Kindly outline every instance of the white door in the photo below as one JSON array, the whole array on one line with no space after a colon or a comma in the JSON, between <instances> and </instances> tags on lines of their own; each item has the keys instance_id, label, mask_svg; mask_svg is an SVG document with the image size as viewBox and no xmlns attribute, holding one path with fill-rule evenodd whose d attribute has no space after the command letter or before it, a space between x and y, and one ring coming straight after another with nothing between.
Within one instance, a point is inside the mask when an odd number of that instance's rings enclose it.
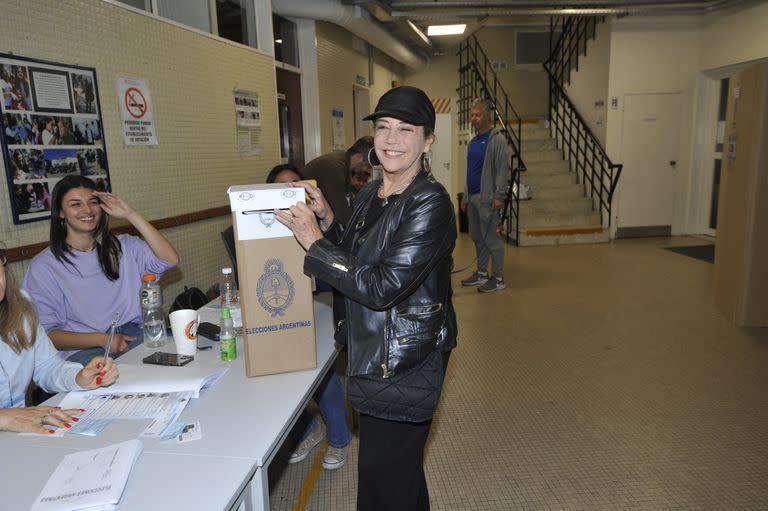
<instances>
[{"instance_id":1,"label":"white door","mask_svg":"<svg viewBox=\"0 0 768 511\"><path fill-rule=\"evenodd\" d=\"M453 197L452 175L451 162L451 131L452 127L451 120L451 116L448 112L447 114L437 114L435 129L436 141L432 146L432 172L436 180L442 184L446 189L451 197Z\"/></svg>"},{"instance_id":2,"label":"white door","mask_svg":"<svg viewBox=\"0 0 768 511\"><path fill-rule=\"evenodd\" d=\"M661 94L631 94L625 96L621 152L620 161L624 165L618 186L618 214L617 225L618 229L647 228L647 234L660 234L672 225L673 221L677 173L676 168L679 156L680 93L665 93Z\"/></svg>"}]
</instances>

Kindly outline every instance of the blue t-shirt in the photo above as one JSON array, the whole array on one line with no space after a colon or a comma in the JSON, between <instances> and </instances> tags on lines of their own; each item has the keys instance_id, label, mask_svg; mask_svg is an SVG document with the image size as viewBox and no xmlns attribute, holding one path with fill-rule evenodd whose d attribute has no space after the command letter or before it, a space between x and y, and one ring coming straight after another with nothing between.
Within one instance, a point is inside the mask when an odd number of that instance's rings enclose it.
<instances>
[{"instance_id":1,"label":"blue t-shirt","mask_svg":"<svg viewBox=\"0 0 768 511\"><path fill-rule=\"evenodd\" d=\"M467 178L468 192L470 195L480 193L482 171L488 140L493 130L489 129L487 132L477 135L470 141L467 156Z\"/></svg>"}]
</instances>

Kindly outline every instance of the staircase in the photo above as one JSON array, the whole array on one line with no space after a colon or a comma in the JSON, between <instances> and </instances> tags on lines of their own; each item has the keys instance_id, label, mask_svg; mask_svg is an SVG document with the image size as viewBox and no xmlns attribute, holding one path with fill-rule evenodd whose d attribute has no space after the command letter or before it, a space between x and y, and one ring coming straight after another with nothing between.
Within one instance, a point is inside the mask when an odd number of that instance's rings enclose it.
<instances>
[{"instance_id":1,"label":"staircase","mask_svg":"<svg viewBox=\"0 0 768 511\"><path fill-rule=\"evenodd\" d=\"M524 124L522 129L523 155L527 169L521 180L531 189L533 199L520 202L519 246L528 246L607 242L610 238L608 228L601 224L600 212L593 211L593 200L584 196L583 187L576 179L576 174L570 170L570 162L563 159L563 151L557 148L556 140L550 136L550 130L543 124Z\"/></svg>"},{"instance_id":2,"label":"staircase","mask_svg":"<svg viewBox=\"0 0 768 511\"><path fill-rule=\"evenodd\" d=\"M493 105L496 124L505 133L511 157L509 186L499 230L507 240L521 246L608 242L610 235L612 197L623 165L613 163L599 142L567 96L563 84L570 81L571 73L578 70L579 58L586 54L588 40L595 38L596 26L603 18L583 16L552 17L550 32L562 34L553 44L550 57L543 65L549 76L549 122L541 124L524 124L512 105L485 53L473 35L459 47L459 123L462 128L468 129L470 104L475 97L489 98ZM521 181L531 188L532 200L520 201L517 191Z\"/></svg>"},{"instance_id":3,"label":"staircase","mask_svg":"<svg viewBox=\"0 0 768 511\"><path fill-rule=\"evenodd\" d=\"M520 245L548 245L570 243L596 243L609 241L610 231L612 199L623 165L611 161L602 145L586 123L567 95L563 85L570 82L572 72L578 71L579 59L587 54L588 41L596 37L596 26L605 18L590 16L551 17L550 33L561 33L544 67L549 77L549 123L547 127L532 127L522 135L526 150L524 154L528 169L524 181L533 188L533 200L521 207Z\"/></svg>"}]
</instances>

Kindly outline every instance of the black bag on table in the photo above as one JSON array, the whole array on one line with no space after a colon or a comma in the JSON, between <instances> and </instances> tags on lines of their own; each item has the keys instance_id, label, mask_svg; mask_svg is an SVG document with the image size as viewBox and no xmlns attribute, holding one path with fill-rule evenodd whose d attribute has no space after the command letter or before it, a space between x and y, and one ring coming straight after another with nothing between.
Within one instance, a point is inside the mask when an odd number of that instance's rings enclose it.
<instances>
[{"instance_id":1,"label":"black bag on table","mask_svg":"<svg viewBox=\"0 0 768 511\"><path fill-rule=\"evenodd\" d=\"M184 286L184 291L178 295L172 304L169 310L169 314L177 310L186 309L191 309L196 310L202 307L209 301L204 293L199 288L195 287L188 288L187 286Z\"/></svg>"}]
</instances>

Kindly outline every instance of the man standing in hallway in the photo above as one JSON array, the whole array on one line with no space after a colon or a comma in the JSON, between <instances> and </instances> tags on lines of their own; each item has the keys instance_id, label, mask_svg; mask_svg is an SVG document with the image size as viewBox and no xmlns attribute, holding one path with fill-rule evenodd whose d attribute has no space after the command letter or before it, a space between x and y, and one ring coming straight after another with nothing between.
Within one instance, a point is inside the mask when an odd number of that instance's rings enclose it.
<instances>
[{"instance_id":1,"label":"man standing in hallway","mask_svg":"<svg viewBox=\"0 0 768 511\"><path fill-rule=\"evenodd\" d=\"M477 271L468 278L461 281L462 286L479 286L477 291L488 293L506 288L503 277L504 251L502 240L496 233L496 229L504 203L507 184L510 175L509 158L506 141L502 131L494 127L491 102L486 99L478 99L473 102L470 112L472 126L476 134L469 144L467 154L467 180L460 208L468 214L470 234L475 245L477 257ZM488 272L489 257L492 263L492 274Z\"/></svg>"}]
</instances>

